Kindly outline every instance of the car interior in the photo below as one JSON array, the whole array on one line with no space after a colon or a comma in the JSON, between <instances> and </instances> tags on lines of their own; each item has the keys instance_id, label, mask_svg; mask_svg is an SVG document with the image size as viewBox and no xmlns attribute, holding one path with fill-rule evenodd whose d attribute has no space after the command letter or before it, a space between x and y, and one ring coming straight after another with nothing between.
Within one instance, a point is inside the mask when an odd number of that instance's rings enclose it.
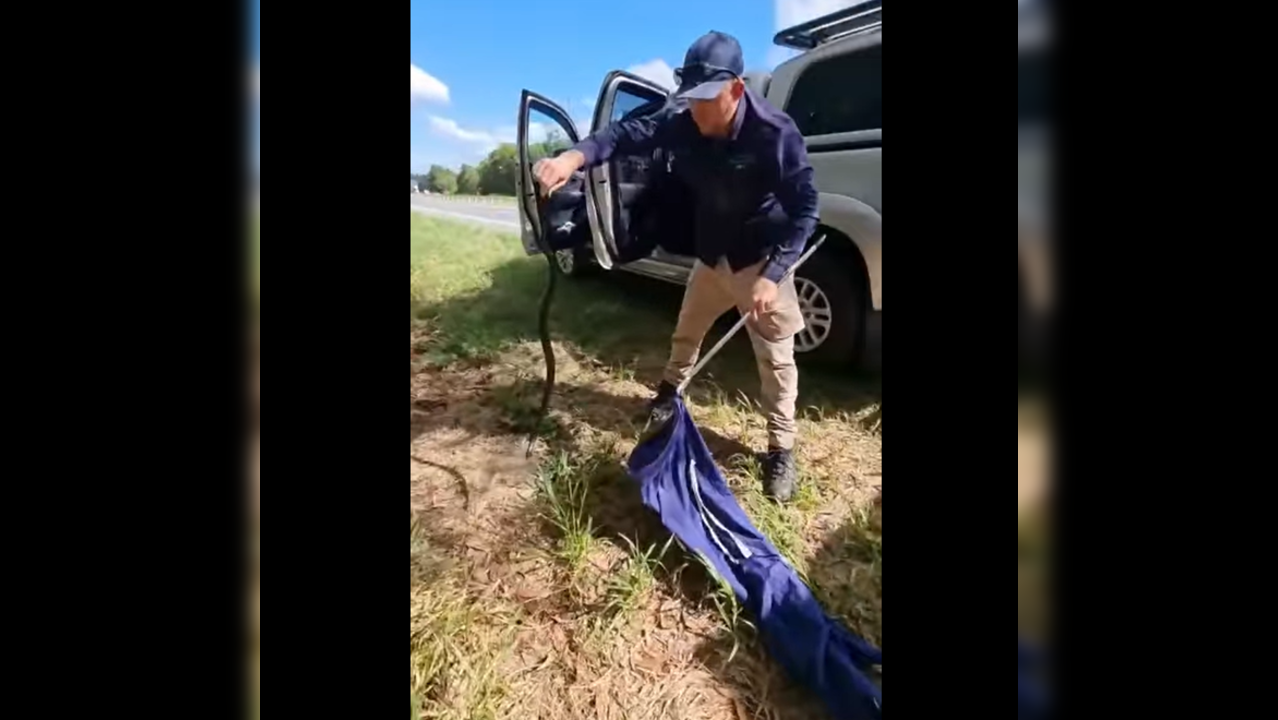
<instances>
[{"instance_id":1,"label":"car interior","mask_svg":"<svg viewBox=\"0 0 1278 720\"><path fill-rule=\"evenodd\" d=\"M616 156L609 161L616 238L621 262L629 262L647 257L657 246L672 254L691 255L692 210L691 195L672 172L674 158L667 150L658 150L646 156ZM623 121L647 116L667 108L669 99L654 92L646 92L644 97L637 96L629 87L618 93L617 104L621 106L624 93L631 104L639 100L637 105L618 118Z\"/></svg>"},{"instance_id":2,"label":"car interior","mask_svg":"<svg viewBox=\"0 0 1278 720\"><path fill-rule=\"evenodd\" d=\"M613 203L618 246L623 263L646 257L657 247L672 255L690 257L695 254L693 238L694 212L693 195L671 171L677 159L662 149L648 158L622 157L611 160ZM671 100L645 90L647 94L642 103L620 116L622 120L646 116L663 109ZM750 72L743 77L749 89L761 96L766 95L772 74L765 72ZM623 106L623 95L630 94L634 102L641 99L634 94L639 90L628 87L618 92L617 105Z\"/></svg>"},{"instance_id":3,"label":"car interior","mask_svg":"<svg viewBox=\"0 0 1278 720\"><path fill-rule=\"evenodd\" d=\"M630 262L648 257L657 246L670 254L691 257L694 253L692 233L694 216L693 196L671 170L676 159L665 149L641 156L616 155L609 160L610 180L608 191L611 195L614 228L619 262ZM556 251L591 246L592 240L585 199L587 174L578 170L565 185L541 202L540 209L551 249ZM614 117L623 121L647 116L665 109L670 101L665 95L643 88L627 86L617 93ZM568 148L555 150L555 156ZM564 121L552 118L562 126Z\"/></svg>"}]
</instances>

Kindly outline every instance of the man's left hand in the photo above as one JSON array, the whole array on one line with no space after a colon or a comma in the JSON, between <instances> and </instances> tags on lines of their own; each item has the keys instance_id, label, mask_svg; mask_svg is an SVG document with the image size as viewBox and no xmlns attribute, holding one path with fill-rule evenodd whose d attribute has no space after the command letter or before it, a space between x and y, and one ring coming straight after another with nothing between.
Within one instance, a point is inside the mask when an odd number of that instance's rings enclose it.
<instances>
[{"instance_id":1,"label":"man's left hand","mask_svg":"<svg viewBox=\"0 0 1278 720\"><path fill-rule=\"evenodd\" d=\"M751 318L757 322L765 313L769 311L776 300L778 295L778 284L765 277L758 277L754 282L751 293Z\"/></svg>"}]
</instances>

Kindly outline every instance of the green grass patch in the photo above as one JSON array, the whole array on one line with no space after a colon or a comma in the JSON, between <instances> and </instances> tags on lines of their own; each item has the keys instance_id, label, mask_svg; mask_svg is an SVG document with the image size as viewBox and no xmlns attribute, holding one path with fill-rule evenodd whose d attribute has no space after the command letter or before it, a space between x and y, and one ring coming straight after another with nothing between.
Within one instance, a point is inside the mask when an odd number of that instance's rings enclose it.
<instances>
[{"instance_id":1,"label":"green grass patch","mask_svg":"<svg viewBox=\"0 0 1278 720\"><path fill-rule=\"evenodd\" d=\"M882 531L873 520L873 513L870 508L855 508L843 525L825 541L812 562L825 569L809 580L815 595L829 612L846 620L850 628L875 644L881 646L882 638L881 616L882 570Z\"/></svg>"},{"instance_id":2,"label":"green grass patch","mask_svg":"<svg viewBox=\"0 0 1278 720\"><path fill-rule=\"evenodd\" d=\"M498 205L514 205L516 200L515 196L505 195L480 195L455 194L448 196L450 199Z\"/></svg>"},{"instance_id":3,"label":"green grass patch","mask_svg":"<svg viewBox=\"0 0 1278 720\"><path fill-rule=\"evenodd\" d=\"M558 534L555 554L565 565L573 582L580 579L596 541L592 519L586 509L589 473L593 468L579 466L572 461L567 453L561 452L553 456L539 471L537 485L543 505L543 517L554 526Z\"/></svg>"},{"instance_id":4,"label":"green grass patch","mask_svg":"<svg viewBox=\"0 0 1278 720\"><path fill-rule=\"evenodd\" d=\"M518 609L490 597L469 595L455 567L445 560L417 523L410 523L410 687L414 716L444 720L505 717L501 706L507 690L500 668L513 642L515 629L520 619Z\"/></svg>"},{"instance_id":5,"label":"green grass patch","mask_svg":"<svg viewBox=\"0 0 1278 720\"><path fill-rule=\"evenodd\" d=\"M544 256L527 257L517 235L484 227L411 213L410 275L410 302L413 320L426 323L434 334L423 359L429 364L441 365L460 360L486 360L515 343L538 340L539 305L548 282L548 266ZM638 355L656 352L664 355L678 310L650 306L609 285L609 280L581 280L561 276L551 311L551 337L569 340L580 347L607 356L612 363L628 362Z\"/></svg>"},{"instance_id":6,"label":"green grass patch","mask_svg":"<svg viewBox=\"0 0 1278 720\"><path fill-rule=\"evenodd\" d=\"M663 561L675 537L671 536L660 547L654 544L643 549L626 535L620 535L630 550L620 571L610 577L607 583L607 596L606 609L612 613L615 620L622 622L632 619L636 611L646 605L656 584L656 572L664 567Z\"/></svg>"}]
</instances>

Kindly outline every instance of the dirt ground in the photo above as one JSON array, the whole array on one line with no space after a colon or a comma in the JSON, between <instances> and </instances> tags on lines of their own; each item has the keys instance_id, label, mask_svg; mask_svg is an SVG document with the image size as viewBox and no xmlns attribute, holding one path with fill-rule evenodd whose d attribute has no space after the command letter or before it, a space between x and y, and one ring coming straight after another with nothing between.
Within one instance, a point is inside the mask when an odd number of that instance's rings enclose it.
<instances>
[{"instance_id":1,"label":"dirt ground","mask_svg":"<svg viewBox=\"0 0 1278 720\"><path fill-rule=\"evenodd\" d=\"M432 366L420 361L430 333L418 327L411 340L410 478L412 569L412 681L424 718L810 718L825 718L823 711L766 656L749 626L696 562L674 546L654 560L670 536L640 504L638 489L622 469L638 431L633 422L651 391L628 374L600 365L570 346L557 346L558 382L550 420L528 457L526 440L541 394L542 354L536 343L522 343L491 361ZM805 488L792 506L778 508L761 497L749 455L766 444L763 421L747 397L728 397L711 383L689 402L694 417L748 513L807 578L825 607L875 644L881 644L881 521L875 501L881 482L881 437L864 418L809 408L800 420L804 441L798 450ZM567 562L569 537L553 523L542 478L556 461L583 481L577 518L585 529L580 563Z\"/></svg>"}]
</instances>

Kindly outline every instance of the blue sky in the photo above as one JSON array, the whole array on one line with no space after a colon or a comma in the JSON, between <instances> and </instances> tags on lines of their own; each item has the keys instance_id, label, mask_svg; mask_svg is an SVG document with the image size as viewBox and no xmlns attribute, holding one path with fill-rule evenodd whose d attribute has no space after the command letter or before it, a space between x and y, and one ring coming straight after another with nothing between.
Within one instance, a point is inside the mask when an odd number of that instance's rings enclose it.
<instances>
[{"instance_id":1,"label":"blue sky","mask_svg":"<svg viewBox=\"0 0 1278 720\"><path fill-rule=\"evenodd\" d=\"M260 167L260 12L260 0L250 0L249 13L250 30L249 47L249 73L248 84L253 100L251 108L250 141L251 145L250 149L252 166L255 171Z\"/></svg>"},{"instance_id":2,"label":"blue sky","mask_svg":"<svg viewBox=\"0 0 1278 720\"><path fill-rule=\"evenodd\" d=\"M520 90L526 88L548 96L587 127L603 76L612 69L629 69L647 77L673 84L669 68L679 65L689 44L706 31L717 30L735 35L742 44L747 69L771 68L787 56L770 42L777 30L851 4L851 0L647 0L589 6L561 0L522 2L507 0L410 0L410 130L411 172L424 173L432 163L452 167L481 160L499 141L513 142Z\"/></svg>"}]
</instances>

